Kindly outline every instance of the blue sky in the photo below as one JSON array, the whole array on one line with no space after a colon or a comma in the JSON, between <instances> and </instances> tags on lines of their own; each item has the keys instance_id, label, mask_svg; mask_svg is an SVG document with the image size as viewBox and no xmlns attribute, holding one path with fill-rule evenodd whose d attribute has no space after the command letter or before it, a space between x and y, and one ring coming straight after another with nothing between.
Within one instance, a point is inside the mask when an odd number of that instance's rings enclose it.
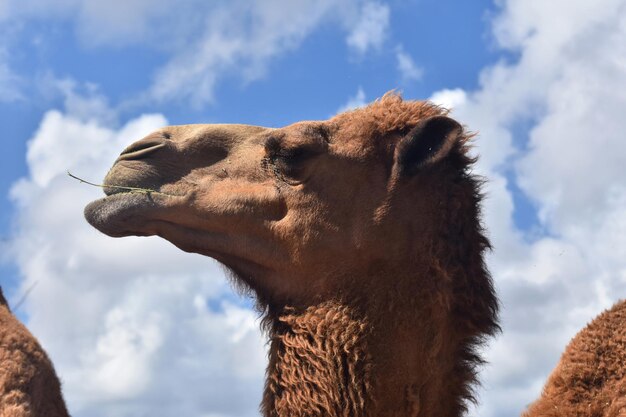
<instances>
[{"instance_id":1,"label":"blue sky","mask_svg":"<svg viewBox=\"0 0 626 417\"><path fill-rule=\"evenodd\" d=\"M66 170L98 182L122 147L161 125L217 122L281 126L305 119L326 119L342 109L363 105L396 88L408 99L431 99L452 109L452 115L479 134L474 151L482 157L475 170L489 179L484 219L495 248L488 260L502 300L504 333L484 352L491 364L484 371L480 405L469 415L516 416L537 394L568 340L591 318L626 294L626 174L623 168L626 95L626 0L571 1L511 0L488 1L270 0L199 1L139 0L96 2L85 0L0 0L0 122L4 126L0 164L0 229L2 256L0 283L15 304L29 287L33 289L17 313L45 345L62 376L69 408L75 416L247 416L256 415L265 362L263 338L248 303L232 293L218 266L204 258L182 253L159 239L110 239L98 234L82 220L82 207L100 192L69 180Z\"/></svg>"}]
</instances>

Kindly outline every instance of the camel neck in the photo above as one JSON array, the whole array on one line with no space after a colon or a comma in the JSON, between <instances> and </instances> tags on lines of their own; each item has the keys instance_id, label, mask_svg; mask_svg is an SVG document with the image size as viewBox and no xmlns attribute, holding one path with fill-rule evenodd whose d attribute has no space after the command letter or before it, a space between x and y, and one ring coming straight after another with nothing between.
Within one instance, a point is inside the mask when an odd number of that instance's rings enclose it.
<instances>
[{"instance_id":1,"label":"camel neck","mask_svg":"<svg viewBox=\"0 0 626 417\"><path fill-rule=\"evenodd\" d=\"M327 302L299 312L289 309L275 321L271 334L270 359L262 408L265 417L351 416L402 417L437 416L449 417L461 415L460 400L453 395L460 391L452 385L461 382L453 376L455 366L454 353L438 334L426 331L418 339L415 326L407 327L389 320L372 321L365 315L359 314L348 306L336 303Z\"/></svg>"},{"instance_id":2,"label":"camel neck","mask_svg":"<svg viewBox=\"0 0 626 417\"><path fill-rule=\"evenodd\" d=\"M368 328L365 322L353 316L348 308L342 305L331 303L324 303L299 312L288 309L274 321L271 333L270 359L262 408L264 415L268 417L343 416L366 416L370 405L370 367L371 361L368 356L366 340Z\"/></svg>"}]
</instances>

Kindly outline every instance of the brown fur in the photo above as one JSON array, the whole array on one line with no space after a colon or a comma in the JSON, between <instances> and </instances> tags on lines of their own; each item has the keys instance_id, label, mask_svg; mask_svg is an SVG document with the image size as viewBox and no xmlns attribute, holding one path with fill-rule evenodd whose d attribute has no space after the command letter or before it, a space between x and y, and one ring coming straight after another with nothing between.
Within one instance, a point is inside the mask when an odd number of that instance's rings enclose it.
<instances>
[{"instance_id":1,"label":"brown fur","mask_svg":"<svg viewBox=\"0 0 626 417\"><path fill-rule=\"evenodd\" d=\"M31 334L12 314L0 288L0 417L65 417L69 416L62 397L60 384L52 365L44 351Z\"/></svg>"},{"instance_id":2,"label":"brown fur","mask_svg":"<svg viewBox=\"0 0 626 417\"><path fill-rule=\"evenodd\" d=\"M569 343L557 366L550 376L540 398L524 413L522 417L562 417L577 416L600 417L626 417L626 301L622 301L598 316Z\"/></svg>"},{"instance_id":3,"label":"brown fur","mask_svg":"<svg viewBox=\"0 0 626 417\"><path fill-rule=\"evenodd\" d=\"M267 384L263 406L264 415L275 416L360 416L365 414L369 404L371 391L369 373L370 358L367 350L366 335L369 327L366 323L351 316L351 312L345 306L332 303L325 303L300 313L288 309L274 324Z\"/></svg>"}]
</instances>

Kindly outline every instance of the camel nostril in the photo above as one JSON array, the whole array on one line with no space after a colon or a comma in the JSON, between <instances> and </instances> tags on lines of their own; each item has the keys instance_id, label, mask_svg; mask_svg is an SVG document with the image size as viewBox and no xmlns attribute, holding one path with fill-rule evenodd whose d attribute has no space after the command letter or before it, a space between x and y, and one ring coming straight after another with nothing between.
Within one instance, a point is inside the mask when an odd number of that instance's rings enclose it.
<instances>
[{"instance_id":1,"label":"camel nostril","mask_svg":"<svg viewBox=\"0 0 626 417\"><path fill-rule=\"evenodd\" d=\"M123 150L118 159L119 160L139 159L157 150L166 146L166 143L161 139L150 138L141 140L132 144Z\"/></svg>"}]
</instances>

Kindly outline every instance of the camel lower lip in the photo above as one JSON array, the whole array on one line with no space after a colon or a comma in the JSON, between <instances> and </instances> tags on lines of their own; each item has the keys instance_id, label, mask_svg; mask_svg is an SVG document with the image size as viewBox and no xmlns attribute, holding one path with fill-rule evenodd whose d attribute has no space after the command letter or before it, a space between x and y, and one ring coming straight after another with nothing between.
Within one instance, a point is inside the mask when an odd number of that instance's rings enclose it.
<instances>
[{"instance_id":1,"label":"camel lower lip","mask_svg":"<svg viewBox=\"0 0 626 417\"><path fill-rule=\"evenodd\" d=\"M133 235L143 235L150 234L143 230L141 226L146 223L153 213L159 211L162 207L161 201L162 197L146 193L141 193L123 192L110 195L92 202L85 207L84 214L86 219L93 227L106 234L113 237L119 237Z\"/></svg>"}]
</instances>

